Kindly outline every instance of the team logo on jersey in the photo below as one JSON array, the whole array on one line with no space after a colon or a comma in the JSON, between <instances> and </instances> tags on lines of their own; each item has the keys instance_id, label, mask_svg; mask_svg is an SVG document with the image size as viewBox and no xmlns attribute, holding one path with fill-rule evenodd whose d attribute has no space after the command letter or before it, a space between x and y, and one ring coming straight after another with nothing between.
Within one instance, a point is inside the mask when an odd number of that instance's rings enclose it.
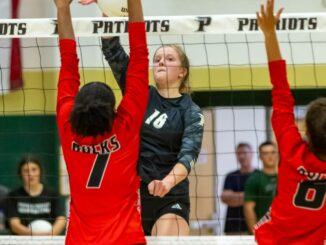
<instances>
[{"instance_id":1,"label":"team logo on jersey","mask_svg":"<svg viewBox=\"0 0 326 245\"><path fill-rule=\"evenodd\" d=\"M199 125L203 127L204 125L204 116L200 113L197 114L200 116L200 120Z\"/></svg>"},{"instance_id":2,"label":"team logo on jersey","mask_svg":"<svg viewBox=\"0 0 326 245\"><path fill-rule=\"evenodd\" d=\"M182 210L182 208L179 203L177 203L171 206L172 209L177 209Z\"/></svg>"},{"instance_id":3,"label":"team logo on jersey","mask_svg":"<svg viewBox=\"0 0 326 245\"><path fill-rule=\"evenodd\" d=\"M73 141L72 144L72 150L76 152L86 153L93 154L98 154L103 155L108 154L112 152L114 152L120 149L120 144L118 140L116 139L116 135L114 135L108 139L103 141L100 143L96 145L79 145L77 142Z\"/></svg>"},{"instance_id":4,"label":"team logo on jersey","mask_svg":"<svg viewBox=\"0 0 326 245\"><path fill-rule=\"evenodd\" d=\"M48 202L36 203L22 202L18 202L17 205L18 213L25 214L32 214L36 215L41 214L50 214L51 212L51 204L48 200Z\"/></svg>"}]
</instances>

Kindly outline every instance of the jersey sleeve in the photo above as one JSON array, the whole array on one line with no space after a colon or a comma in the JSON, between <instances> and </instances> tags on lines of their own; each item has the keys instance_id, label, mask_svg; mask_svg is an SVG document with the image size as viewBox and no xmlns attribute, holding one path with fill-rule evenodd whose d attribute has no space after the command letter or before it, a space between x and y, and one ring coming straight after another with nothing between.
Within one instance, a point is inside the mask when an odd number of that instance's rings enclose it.
<instances>
[{"instance_id":1,"label":"jersey sleeve","mask_svg":"<svg viewBox=\"0 0 326 245\"><path fill-rule=\"evenodd\" d=\"M4 210L6 218L11 219L9 218L19 217L18 211L17 208L17 200L15 196L11 193L9 193L7 197L6 203L5 210Z\"/></svg>"},{"instance_id":2,"label":"jersey sleeve","mask_svg":"<svg viewBox=\"0 0 326 245\"><path fill-rule=\"evenodd\" d=\"M286 64L284 60L274 61L269 63L269 69L271 80L273 86L272 91L272 103L273 107L272 120L272 125L276 138L279 148L281 156L288 153L297 142L301 141L301 136L295 123L294 108L294 99L290 90L287 78L286 71Z\"/></svg>"},{"instance_id":3,"label":"jersey sleeve","mask_svg":"<svg viewBox=\"0 0 326 245\"><path fill-rule=\"evenodd\" d=\"M252 201L256 202L257 198L259 195L257 188L257 185L254 176L256 175L253 175L249 177L245 184L244 193L244 200L247 201Z\"/></svg>"},{"instance_id":4,"label":"jersey sleeve","mask_svg":"<svg viewBox=\"0 0 326 245\"><path fill-rule=\"evenodd\" d=\"M56 109L57 113L57 118L60 135L64 134L67 126L69 125L69 118L71 110L74 104L74 99L79 89L80 81L78 67L78 61L76 49L76 44L75 40L67 40L60 40L59 46L60 44L61 65L59 77L57 97L57 105Z\"/></svg>"},{"instance_id":5,"label":"jersey sleeve","mask_svg":"<svg viewBox=\"0 0 326 245\"><path fill-rule=\"evenodd\" d=\"M204 117L200 109L197 105L193 104L185 113L184 123L185 125L180 152L179 151L178 158L178 162L184 165L190 174L191 169L197 160L201 147L203 135Z\"/></svg>"},{"instance_id":6,"label":"jersey sleeve","mask_svg":"<svg viewBox=\"0 0 326 245\"><path fill-rule=\"evenodd\" d=\"M117 82L122 93L123 94L125 93L125 89L126 75L129 61L129 57L126 53L120 42L120 41L119 37L115 37L111 38L102 38L102 52L110 67L113 73L114 77Z\"/></svg>"},{"instance_id":7,"label":"jersey sleeve","mask_svg":"<svg viewBox=\"0 0 326 245\"><path fill-rule=\"evenodd\" d=\"M148 52L146 39L145 26L144 22L134 23L128 23L130 51L130 58L126 78L126 89L122 100L117 110L118 117L122 118L127 127L130 131L135 130L139 131L145 112L148 100L149 90L149 69Z\"/></svg>"}]
</instances>

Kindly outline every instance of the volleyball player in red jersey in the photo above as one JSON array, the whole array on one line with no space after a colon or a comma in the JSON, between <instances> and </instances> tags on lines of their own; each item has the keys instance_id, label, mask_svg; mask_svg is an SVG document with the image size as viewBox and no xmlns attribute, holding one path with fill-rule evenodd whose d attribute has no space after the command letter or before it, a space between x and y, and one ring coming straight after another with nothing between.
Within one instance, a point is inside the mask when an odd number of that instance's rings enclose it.
<instances>
[{"instance_id":1,"label":"volleyball player in red jersey","mask_svg":"<svg viewBox=\"0 0 326 245\"><path fill-rule=\"evenodd\" d=\"M293 111L294 101L287 79L285 62L282 58L276 34L275 27L280 17L282 10L281 8L274 17L274 0L268 0L266 8L262 5L257 17L260 28L264 34L271 81L273 86L272 93L273 112L272 117L272 124L279 147L280 161L277 194L271 206L270 212L255 226L255 236L259 245L324 245L326 233L326 206L325 202L326 182L326 98L320 98L312 102L308 108L306 117L307 133L307 141L303 140L296 125Z\"/></svg>"},{"instance_id":2,"label":"volleyball player in red jersey","mask_svg":"<svg viewBox=\"0 0 326 245\"><path fill-rule=\"evenodd\" d=\"M60 139L69 175L71 195L70 214L66 238L66 245L84 245L88 244L105 245L119 245L142 244L146 243L141 224L139 209L137 205L140 180L136 173L136 163L138 158L140 137L140 129L148 100L148 52L141 4L141 0L128 0L129 20L130 63L128 67L126 92L116 112L114 110L115 99L111 88L103 83L97 82L91 82L79 89L80 82L78 68L78 61L70 12L70 0L55 0L58 12L58 28L60 41L61 67L58 86L57 105L57 117Z\"/></svg>"}]
</instances>

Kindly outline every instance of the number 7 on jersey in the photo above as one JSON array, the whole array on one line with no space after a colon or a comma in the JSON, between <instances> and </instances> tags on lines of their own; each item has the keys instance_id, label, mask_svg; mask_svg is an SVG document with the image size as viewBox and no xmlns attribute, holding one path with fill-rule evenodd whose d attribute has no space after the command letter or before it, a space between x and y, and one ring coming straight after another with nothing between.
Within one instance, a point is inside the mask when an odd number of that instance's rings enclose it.
<instances>
[{"instance_id":1,"label":"number 7 on jersey","mask_svg":"<svg viewBox=\"0 0 326 245\"><path fill-rule=\"evenodd\" d=\"M99 154L97 155L93 164L93 166L89 176L86 188L100 188L101 186L102 180L110 158L110 153L106 154Z\"/></svg>"}]
</instances>

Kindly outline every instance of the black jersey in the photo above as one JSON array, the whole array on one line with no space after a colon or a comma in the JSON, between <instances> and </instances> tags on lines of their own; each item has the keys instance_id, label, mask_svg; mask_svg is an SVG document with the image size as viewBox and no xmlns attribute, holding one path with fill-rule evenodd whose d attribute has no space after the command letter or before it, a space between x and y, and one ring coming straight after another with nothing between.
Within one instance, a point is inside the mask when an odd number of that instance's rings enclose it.
<instances>
[{"instance_id":1,"label":"black jersey","mask_svg":"<svg viewBox=\"0 0 326 245\"><path fill-rule=\"evenodd\" d=\"M184 94L180 97L176 98L164 98L157 92L156 88L151 86L149 101L144 118L141 134L141 142L139 162L139 173L142 181L148 183L154 179L161 180L172 170L176 163L182 163L187 169L190 172L197 159L201 146L203 131L204 118L200 108L194 103L189 94ZM123 93L124 92L125 76L127 70L129 57L123 49L117 37L102 40L103 48L102 48L104 56L109 63L115 77ZM184 194L189 193L189 188L188 179L185 179L171 190L169 194Z\"/></svg>"},{"instance_id":2,"label":"black jersey","mask_svg":"<svg viewBox=\"0 0 326 245\"><path fill-rule=\"evenodd\" d=\"M45 187L43 189L40 195L36 196L31 196L27 193L23 187L21 187L15 190L14 190L8 194L7 200L6 215L8 219L16 217L20 218L22 224L26 226L31 222L38 219L43 219L48 221L53 224L58 216L65 216L65 212L64 203L59 199L59 195L55 192Z\"/></svg>"}]
</instances>

